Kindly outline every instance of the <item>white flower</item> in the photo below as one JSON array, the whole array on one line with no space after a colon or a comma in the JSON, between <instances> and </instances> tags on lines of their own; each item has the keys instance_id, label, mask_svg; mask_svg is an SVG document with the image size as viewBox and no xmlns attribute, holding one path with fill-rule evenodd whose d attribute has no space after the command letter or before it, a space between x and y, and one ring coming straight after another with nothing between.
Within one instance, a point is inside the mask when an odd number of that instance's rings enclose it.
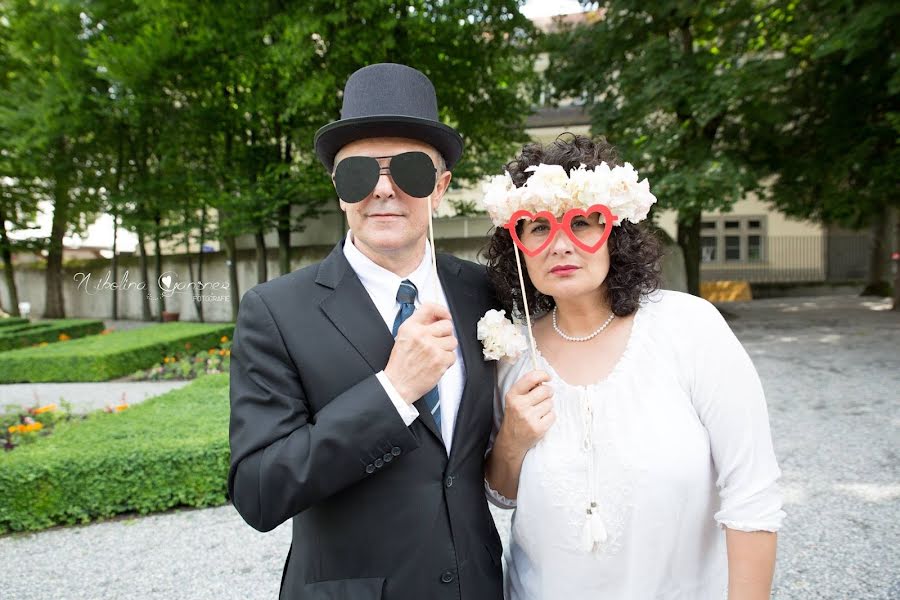
<instances>
[{"instance_id":1,"label":"white flower","mask_svg":"<svg viewBox=\"0 0 900 600\"><path fill-rule=\"evenodd\" d=\"M477 337L483 344L483 354L486 360L500 360L506 358L513 360L526 350L527 344L525 337L514 324L507 319L503 310L499 311L493 309L487 311L477 324Z\"/></svg>"},{"instance_id":2,"label":"white flower","mask_svg":"<svg viewBox=\"0 0 900 600\"><path fill-rule=\"evenodd\" d=\"M517 210L526 210L534 214L546 210L560 219L568 210L575 208L584 210L596 204L606 205L617 218L614 224L619 225L625 220L636 223L646 218L651 207L657 200L650 191L647 179L638 182L638 173L630 163L612 168L604 162L590 170L583 164L566 174L562 166L542 164L529 167L525 170L532 173L523 186L516 188L508 172L501 176L495 176L483 186L484 194L482 202L492 221L498 227L503 227Z\"/></svg>"}]
</instances>

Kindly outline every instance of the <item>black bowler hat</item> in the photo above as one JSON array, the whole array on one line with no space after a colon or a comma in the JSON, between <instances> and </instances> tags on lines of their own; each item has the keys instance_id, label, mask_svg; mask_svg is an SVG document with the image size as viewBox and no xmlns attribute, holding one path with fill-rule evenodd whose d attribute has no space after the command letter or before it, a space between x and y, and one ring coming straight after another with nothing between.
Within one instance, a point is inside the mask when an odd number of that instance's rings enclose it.
<instances>
[{"instance_id":1,"label":"black bowler hat","mask_svg":"<svg viewBox=\"0 0 900 600\"><path fill-rule=\"evenodd\" d=\"M314 138L315 152L329 173L333 171L335 154L344 146L356 140L378 137L403 137L422 141L434 147L441 153L449 169L457 163L463 151L463 140L455 130L439 121L436 94L431 81L421 72L405 65L390 63L379 63L359 69L350 76L345 85L340 119L319 129Z\"/></svg>"}]
</instances>

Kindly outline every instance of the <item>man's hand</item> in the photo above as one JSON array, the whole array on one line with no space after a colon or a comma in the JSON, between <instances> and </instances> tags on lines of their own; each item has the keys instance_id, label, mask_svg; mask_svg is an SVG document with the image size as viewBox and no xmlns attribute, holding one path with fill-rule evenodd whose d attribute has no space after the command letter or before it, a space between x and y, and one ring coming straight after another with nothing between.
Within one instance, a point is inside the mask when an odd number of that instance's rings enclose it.
<instances>
[{"instance_id":1,"label":"man's hand","mask_svg":"<svg viewBox=\"0 0 900 600\"><path fill-rule=\"evenodd\" d=\"M391 383L404 400L411 405L436 385L444 373L456 360L455 352L458 342L454 336L451 315L446 307L432 303L423 303L399 328L391 355L384 371Z\"/></svg>"},{"instance_id":2,"label":"man's hand","mask_svg":"<svg viewBox=\"0 0 900 600\"><path fill-rule=\"evenodd\" d=\"M543 371L532 371L527 373L509 389L505 397L505 407L503 421L497 438L502 437L508 446L518 454L523 455L537 443L546 433L555 421L556 417L553 411L552 388L544 383L550 381L549 375Z\"/></svg>"}]
</instances>

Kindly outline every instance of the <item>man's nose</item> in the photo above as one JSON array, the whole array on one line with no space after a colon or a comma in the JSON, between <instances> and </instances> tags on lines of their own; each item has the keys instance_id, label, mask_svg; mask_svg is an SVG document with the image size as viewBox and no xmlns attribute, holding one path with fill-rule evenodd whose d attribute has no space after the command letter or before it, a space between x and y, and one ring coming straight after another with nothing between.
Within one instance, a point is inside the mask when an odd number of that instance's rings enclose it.
<instances>
[{"instance_id":1,"label":"man's nose","mask_svg":"<svg viewBox=\"0 0 900 600\"><path fill-rule=\"evenodd\" d=\"M379 178L373 190L373 198L382 199L391 198L395 197L394 183L387 170L383 168L380 172Z\"/></svg>"}]
</instances>

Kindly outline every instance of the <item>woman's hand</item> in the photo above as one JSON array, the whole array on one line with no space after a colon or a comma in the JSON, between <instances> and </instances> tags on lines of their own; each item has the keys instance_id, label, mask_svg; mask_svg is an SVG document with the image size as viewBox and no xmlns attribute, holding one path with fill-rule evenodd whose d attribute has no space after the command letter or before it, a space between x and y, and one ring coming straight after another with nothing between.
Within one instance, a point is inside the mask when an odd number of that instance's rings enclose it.
<instances>
[{"instance_id":1,"label":"woman's hand","mask_svg":"<svg viewBox=\"0 0 900 600\"><path fill-rule=\"evenodd\" d=\"M527 373L509 389L505 397L505 405L504 416L498 436L498 441L502 438L509 448L523 455L543 437L556 420L553 410L552 387L543 384L550 381L549 375L543 371L532 371Z\"/></svg>"}]
</instances>

